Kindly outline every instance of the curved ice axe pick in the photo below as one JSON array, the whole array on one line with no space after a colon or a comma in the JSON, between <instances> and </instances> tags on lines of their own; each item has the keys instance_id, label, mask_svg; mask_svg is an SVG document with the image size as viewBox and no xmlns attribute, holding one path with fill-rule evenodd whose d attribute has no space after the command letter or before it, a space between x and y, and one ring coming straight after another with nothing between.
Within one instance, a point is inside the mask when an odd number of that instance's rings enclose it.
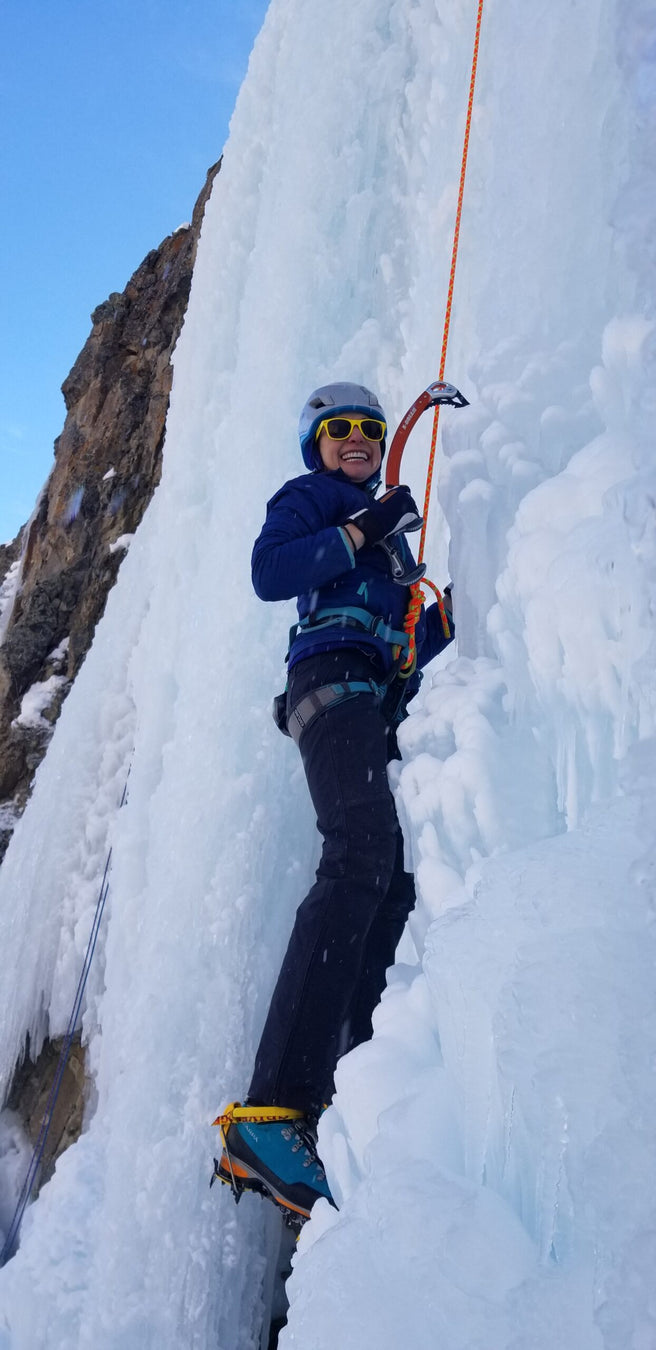
<instances>
[{"instance_id":1,"label":"curved ice axe pick","mask_svg":"<svg viewBox=\"0 0 656 1350\"><path fill-rule=\"evenodd\" d=\"M468 406L469 402L456 386L442 381L434 381L423 391L405 414L394 435L389 451L386 472L386 484L388 488L398 485L401 460L409 434L420 417L428 408L443 405L458 407Z\"/></svg>"},{"instance_id":2,"label":"curved ice axe pick","mask_svg":"<svg viewBox=\"0 0 656 1350\"><path fill-rule=\"evenodd\" d=\"M438 380L429 384L407 411L394 434L388 457L386 473L386 488L398 486L402 456L409 435L419 418L428 408L443 405L458 407L468 406L468 401L458 388L452 384ZM399 584L406 586L416 583L425 575L426 565L420 562L414 569L407 570L399 549L395 543L391 535L378 544L388 555L393 579Z\"/></svg>"}]
</instances>

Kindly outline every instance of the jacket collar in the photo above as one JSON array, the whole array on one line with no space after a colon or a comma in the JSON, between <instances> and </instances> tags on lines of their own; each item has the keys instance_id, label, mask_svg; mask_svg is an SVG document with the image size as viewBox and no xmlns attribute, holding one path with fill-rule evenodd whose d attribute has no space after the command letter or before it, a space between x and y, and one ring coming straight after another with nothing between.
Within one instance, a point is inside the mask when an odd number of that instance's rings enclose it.
<instances>
[{"instance_id":1,"label":"jacket collar","mask_svg":"<svg viewBox=\"0 0 656 1350\"><path fill-rule=\"evenodd\" d=\"M328 477L336 481L347 483L351 486L358 487L370 496L374 496L380 484L381 478L381 471L380 467L370 478L361 483L356 483L344 473L342 469L333 470L333 471L323 469L314 471L318 476L323 476Z\"/></svg>"}]
</instances>

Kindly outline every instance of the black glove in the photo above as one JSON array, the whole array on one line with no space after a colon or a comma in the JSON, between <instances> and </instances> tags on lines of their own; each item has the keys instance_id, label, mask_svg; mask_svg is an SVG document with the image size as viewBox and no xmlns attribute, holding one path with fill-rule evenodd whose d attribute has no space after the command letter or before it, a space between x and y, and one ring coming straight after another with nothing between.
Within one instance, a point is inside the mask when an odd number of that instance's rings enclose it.
<instances>
[{"instance_id":1,"label":"black glove","mask_svg":"<svg viewBox=\"0 0 656 1350\"><path fill-rule=\"evenodd\" d=\"M453 602L452 597L453 587L453 583L451 582L444 588L443 597L444 608L450 620L453 615Z\"/></svg>"},{"instance_id":2,"label":"black glove","mask_svg":"<svg viewBox=\"0 0 656 1350\"><path fill-rule=\"evenodd\" d=\"M346 523L355 525L363 534L367 545L372 545L391 535L419 530L423 522L416 505L407 486L401 485L390 489L379 499L373 502L371 506L355 513Z\"/></svg>"}]
</instances>

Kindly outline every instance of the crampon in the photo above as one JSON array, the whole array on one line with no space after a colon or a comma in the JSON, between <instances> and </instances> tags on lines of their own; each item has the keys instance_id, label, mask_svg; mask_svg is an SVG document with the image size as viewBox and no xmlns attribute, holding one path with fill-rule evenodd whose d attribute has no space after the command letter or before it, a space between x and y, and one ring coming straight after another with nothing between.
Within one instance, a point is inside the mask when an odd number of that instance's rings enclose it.
<instances>
[{"instance_id":1,"label":"crampon","mask_svg":"<svg viewBox=\"0 0 656 1350\"><path fill-rule=\"evenodd\" d=\"M230 1186L236 1203L247 1190L262 1195L272 1201L281 1210L286 1224L298 1231L309 1216L316 1199L324 1198L333 1203L321 1163L317 1155L315 1135L311 1124L302 1112L289 1108L269 1106L243 1106L238 1102L229 1104L213 1123L219 1127L223 1149L220 1159L215 1159L210 1185L217 1180Z\"/></svg>"}]
</instances>

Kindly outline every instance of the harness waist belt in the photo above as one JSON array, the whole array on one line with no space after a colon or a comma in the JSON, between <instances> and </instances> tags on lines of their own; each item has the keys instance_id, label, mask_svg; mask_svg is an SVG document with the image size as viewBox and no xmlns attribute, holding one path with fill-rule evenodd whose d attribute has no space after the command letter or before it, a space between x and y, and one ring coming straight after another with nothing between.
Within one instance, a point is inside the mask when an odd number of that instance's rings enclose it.
<instances>
[{"instance_id":1,"label":"harness waist belt","mask_svg":"<svg viewBox=\"0 0 656 1350\"><path fill-rule=\"evenodd\" d=\"M372 693L379 698L383 691L372 681L344 681L318 687L302 697L287 716L287 731L298 746L303 731L321 714L332 706L362 693Z\"/></svg>"},{"instance_id":2,"label":"harness waist belt","mask_svg":"<svg viewBox=\"0 0 656 1350\"><path fill-rule=\"evenodd\" d=\"M377 616L362 608L351 606L346 606L338 610L319 610L295 624L290 631L290 646L299 631L304 634L326 627L351 627L360 629L392 645L398 646L406 652L409 647L409 636L405 631L393 629L381 616Z\"/></svg>"}]
</instances>

